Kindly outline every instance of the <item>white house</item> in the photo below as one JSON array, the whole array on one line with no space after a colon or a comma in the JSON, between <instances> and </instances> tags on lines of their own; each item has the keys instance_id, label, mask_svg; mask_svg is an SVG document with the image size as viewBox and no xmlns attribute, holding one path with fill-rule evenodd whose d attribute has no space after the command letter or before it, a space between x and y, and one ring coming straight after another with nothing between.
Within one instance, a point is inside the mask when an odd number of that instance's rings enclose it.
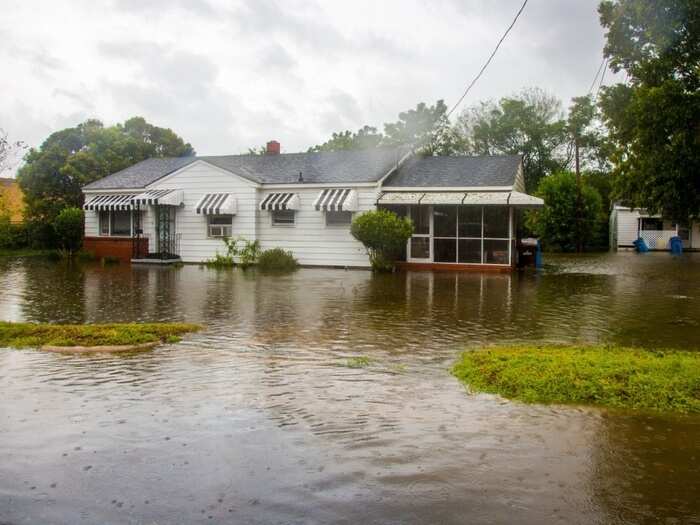
<instances>
[{"instance_id":1,"label":"white house","mask_svg":"<svg viewBox=\"0 0 700 525\"><path fill-rule=\"evenodd\" d=\"M652 250L669 250L669 241L671 237L678 236L683 240L684 249L700 249L700 221L693 221L689 224L685 225L678 224L659 215L650 214L643 210L615 205L611 213L610 222L610 238L611 249L630 249L634 248L633 242L640 237L644 239L648 247Z\"/></svg>"},{"instance_id":2,"label":"white house","mask_svg":"<svg viewBox=\"0 0 700 525\"><path fill-rule=\"evenodd\" d=\"M515 265L516 208L543 206L542 200L525 194L521 159L517 156L450 157L421 157L398 147L355 151L279 154L279 142L268 142L268 154L148 159L85 186L85 248L101 256L110 255L133 261L181 260L185 262L202 262L225 250L221 238L241 236L249 240L259 240L262 249L278 247L291 251L302 265L369 267L365 248L349 234L352 216L381 206L412 218L416 229L406 248L405 264L462 268L470 267L508 269Z\"/></svg>"}]
</instances>

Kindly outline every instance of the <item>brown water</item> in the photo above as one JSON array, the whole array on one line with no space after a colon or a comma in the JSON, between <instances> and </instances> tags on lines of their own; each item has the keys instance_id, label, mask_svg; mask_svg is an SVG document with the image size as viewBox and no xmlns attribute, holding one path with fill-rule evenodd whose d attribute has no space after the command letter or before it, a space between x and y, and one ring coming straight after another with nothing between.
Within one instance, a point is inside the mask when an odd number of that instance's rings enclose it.
<instances>
[{"instance_id":1,"label":"brown water","mask_svg":"<svg viewBox=\"0 0 700 525\"><path fill-rule=\"evenodd\" d=\"M461 348L484 343L590 341L700 349L700 255L618 255L548 258L554 267L538 274L404 273L381 277L362 271L304 269L285 277L186 266L182 268L74 267L34 260L0 259L0 319L73 322L179 320L206 324L205 331L148 353L125 356L70 356L7 349L0 351L0 523L515 523L700 523L700 418L565 407L528 406L485 395L471 395L447 372ZM348 368L350 357L368 356L369 367Z\"/></svg>"}]
</instances>

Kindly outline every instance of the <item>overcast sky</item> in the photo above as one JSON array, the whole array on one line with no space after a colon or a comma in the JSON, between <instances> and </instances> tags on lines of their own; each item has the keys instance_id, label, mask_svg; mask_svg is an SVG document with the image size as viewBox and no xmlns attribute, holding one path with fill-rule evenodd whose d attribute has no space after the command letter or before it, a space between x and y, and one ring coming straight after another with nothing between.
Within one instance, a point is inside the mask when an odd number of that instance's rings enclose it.
<instances>
[{"instance_id":1,"label":"overcast sky","mask_svg":"<svg viewBox=\"0 0 700 525\"><path fill-rule=\"evenodd\" d=\"M398 113L422 101L432 104L441 97L451 106L480 68L520 6L521 0L344 1L258 0L74 0L4 1L0 22L0 128L36 147L50 133L94 116L109 125L138 114L157 125L169 127L193 144L198 154L233 154L277 138L284 152L300 151L325 140L332 132L396 120ZM495 98L537 85L561 97L567 106L570 97L586 93L602 58L603 37L596 11L598 0L531 0L488 70L466 99L465 106L487 98Z\"/></svg>"}]
</instances>

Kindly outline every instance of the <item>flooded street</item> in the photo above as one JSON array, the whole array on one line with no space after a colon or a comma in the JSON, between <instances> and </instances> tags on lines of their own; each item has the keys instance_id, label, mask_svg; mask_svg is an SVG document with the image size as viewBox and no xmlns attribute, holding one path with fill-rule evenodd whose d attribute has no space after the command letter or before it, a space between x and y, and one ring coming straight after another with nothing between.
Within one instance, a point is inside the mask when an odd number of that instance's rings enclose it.
<instances>
[{"instance_id":1,"label":"flooded street","mask_svg":"<svg viewBox=\"0 0 700 525\"><path fill-rule=\"evenodd\" d=\"M539 274L441 273L413 272L377 277L366 271L303 269L291 275L258 275L253 271L220 271L193 266L174 268L76 266L26 259L0 258L0 320L61 322L184 321L204 324L204 331L141 354L66 356L30 350L0 349L0 524L159 523L700 523L700 417L626 413L574 407L523 405L488 395L470 395L448 372L462 348L509 342L610 342L639 346L700 349L700 254L684 255L622 253L591 256L548 256L549 267ZM367 366L354 367L356 357L367 357Z\"/></svg>"}]
</instances>

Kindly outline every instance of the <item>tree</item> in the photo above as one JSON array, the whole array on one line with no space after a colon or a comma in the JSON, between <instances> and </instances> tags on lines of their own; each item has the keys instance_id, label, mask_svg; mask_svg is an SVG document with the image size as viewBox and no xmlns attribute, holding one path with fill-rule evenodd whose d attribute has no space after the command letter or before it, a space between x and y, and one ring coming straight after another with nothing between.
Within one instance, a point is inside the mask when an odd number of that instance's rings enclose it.
<instances>
[{"instance_id":1,"label":"tree","mask_svg":"<svg viewBox=\"0 0 700 525\"><path fill-rule=\"evenodd\" d=\"M63 209L53 221L53 225L60 248L66 252L70 256L81 247L83 238L84 226L84 214L81 208L74 207L69 207Z\"/></svg>"},{"instance_id":2,"label":"tree","mask_svg":"<svg viewBox=\"0 0 700 525\"><path fill-rule=\"evenodd\" d=\"M614 197L628 204L681 221L700 214L700 65L700 4L695 0L619 0L601 2L599 9L601 24L607 30L605 52L613 72L625 71L628 79L625 83L602 89L600 104L614 149L612 153L614 184Z\"/></svg>"},{"instance_id":3,"label":"tree","mask_svg":"<svg viewBox=\"0 0 700 525\"><path fill-rule=\"evenodd\" d=\"M458 120L458 125L464 137L466 150L469 154L482 155L514 154L523 156L524 173L527 191L533 191L538 185L540 180L547 175L563 168L566 163L562 152L569 140L560 100L538 88L531 88L513 96L501 98L498 102L490 101L483 102L464 111Z\"/></svg>"},{"instance_id":4,"label":"tree","mask_svg":"<svg viewBox=\"0 0 700 525\"><path fill-rule=\"evenodd\" d=\"M463 143L459 134L452 126L447 116L447 107L443 100L438 100L434 106L428 106L422 102L413 109L399 113L399 120L393 123L384 123L384 138L381 145L411 145L423 155L447 155L461 152L463 148Z\"/></svg>"},{"instance_id":5,"label":"tree","mask_svg":"<svg viewBox=\"0 0 700 525\"><path fill-rule=\"evenodd\" d=\"M366 125L354 133L349 130L333 133L331 139L320 145L309 148L308 152L335 151L369 149L378 147L383 139L383 135L374 127Z\"/></svg>"},{"instance_id":6,"label":"tree","mask_svg":"<svg viewBox=\"0 0 700 525\"><path fill-rule=\"evenodd\" d=\"M454 127L446 116L447 108L443 100L438 100L435 105L429 106L421 101L415 108L399 113L397 122L384 123L384 133L377 132L377 128L366 125L355 133L348 130L333 133L331 139L322 144L310 147L308 152L369 149L382 146L395 146L408 145L422 155L446 155L463 153L464 147L463 141L459 131Z\"/></svg>"},{"instance_id":7,"label":"tree","mask_svg":"<svg viewBox=\"0 0 700 525\"><path fill-rule=\"evenodd\" d=\"M24 141L10 140L7 132L0 127L0 176L3 172L12 170L15 166L21 156L22 152L28 147Z\"/></svg>"},{"instance_id":8,"label":"tree","mask_svg":"<svg viewBox=\"0 0 700 525\"><path fill-rule=\"evenodd\" d=\"M577 184L575 174L564 171L547 176L540 181L536 194L545 200L545 205L543 209L529 212L527 218L527 227L542 239L546 247L552 247L564 251L571 251L580 246L586 247L596 240L602 206L601 197L597 190L584 181L581 187L581 218L577 220L578 201L577 196Z\"/></svg>"},{"instance_id":9,"label":"tree","mask_svg":"<svg viewBox=\"0 0 700 525\"><path fill-rule=\"evenodd\" d=\"M73 128L68 128L51 134L38 149L31 148L25 158L25 165L18 171L18 180L25 195L27 219L32 222L50 225L64 207L80 207L82 203L81 186L125 168L149 157L194 155L192 145L186 143L171 130L153 126L140 117L135 117L122 124L105 128L99 120L88 120Z\"/></svg>"},{"instance_id":10,"label":"tree","mask_svg":"<svg viewBox=\"0 0 700 525\"><path fill-rule=\"evenodd\" d=\"M354 218L351 225L351 235L362 243L366 248L373 271L393 271L395 264L395 260L413 233L413 224L409 218L399 216L388 210L378 209L380 210L368 211Z\"/></svg>"}]
</instances>

